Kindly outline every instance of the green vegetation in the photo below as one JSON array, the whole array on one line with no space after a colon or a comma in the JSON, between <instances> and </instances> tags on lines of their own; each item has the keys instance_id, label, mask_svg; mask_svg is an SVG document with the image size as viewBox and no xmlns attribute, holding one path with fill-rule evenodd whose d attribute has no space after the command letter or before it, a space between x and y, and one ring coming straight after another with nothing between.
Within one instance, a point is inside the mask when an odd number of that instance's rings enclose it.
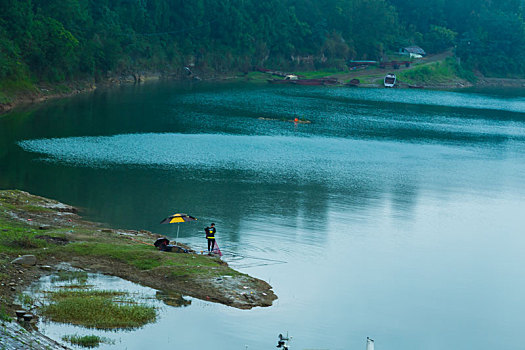
<instances>
[{"instance_id":1,"label":"green vegetation","mask_svg":"<svg viewBox=\"0 0 525 350\"><path fill-rule=\"evenodd\" d=\"M43 207L34 205L26 205L21 207L23 208L22 209L28 212L32 212L36 213L41 212L51 212L54 210L47 208Z\"/></svg>"},{"instance_id":2,"label":"green vegetation","mask_svg":"<svg viewBox=\"0 0 525 350\"><path fill-rule=\"evenodd\" d=\"M11 322L12 320L12 319L8 314L6 311L5 307L2 305L0 305L0 322Z\"/></svg>"},{"instance_id":3,"label":"green vegetation","mask_svg":"<svg viewBox=\"0 0 525 350\"><path fill-rule=\"evenodd\" d=\"M22 306L23 307L27 309L31 309L34 306L35 300L29 295L21 293L19 293L16 299Z\"/></svg>"},{"instance_id":4,"label":"green vegetation","mask_svg":"<svg viewBox=\"0 0 525 350\"><path fill-rule=\"evenodd\" d=\"M73 286L78 286L78 285L82 286L85 285L88 279L88 273L84 271L60 271L55 275L53 275L52 280L52 282L66 281L69 282L76 282L79 284Z\"/></svg>"},{"instance_id":5,"label":"green vegetation","mask_svg":"<svg viewBox=\"0 0 525 350\"><path fill-rule=\"evenodd\" d=\"M0 216L0 225L3 229L2 234L0 237L0 247L3 251L20 254L27 254L32 250L39 248L43 248L47 246L47 241L34 238L41 233L33 229L29 229L19 224L12 223L7 219Z\"/></svg>"},{"instance_id":6,"label":"green vegetation","mask_svg":"<svg viewBox=\"0 0 525 350\"><path fill-rule=\"evenodd\" d=\"M41 310L44 315L57 322L70 323L84 326L90 328L107 329L124 328L134 328L142 326L155 320L156 316L156 311L154 307L136 304L125 297L128 297L127 293L118 291L100 291L96 290L84 291L67 291L62 290L49 293L50 304L44 306Z\"/></svg>"},{"instance_id":7,"label":"green vegetation","mask_svg":"<svg viewBox=\"0 0 525 350\"><path fill-rule=\"evenodd\" d=\"M455 54L461 59L462 64L470 71L475 70L487 75L510 76L525 76L525 62L522 58L525 54L525 27L524 14L525 8L521 0L500 0L496 1L474 0L429 0L425 1L413 0L388 0L396 9L400 19L401 31L405 44L414 43L418 44L431 53L443 51L447 48L456 46Z\"/></svg>"},{"instance_id":8,"label":"green vegetation","mask_svg":"<svg viewBox=\"0 0 525 350\"><path fill-rule=\"evenodd\" d=\"M73 262L82 266L91 267L128 279L134 275L142 284L170 292L175 291L201 298L212 296L216 300L230 305L232 299L222 298L222 290L209 283L210 279L227 275L263 290L270 297L262 302L271 304L272 292L257 280L233 270L218 258L206 255L190 253L169 253L159 251L146 242L154 241L154 236L146 233L135 236L118 235L114 231L101 229L95 225L81 221L79 217L59 215L58 210L42 211L37 207L50 206L51 201L19 191L0 191L0 249L3 261L7 262L19 255L32 254L36 256L39 264L54 264L58 261ZM60 316L67 310L73 310L77 301L81 307L89 307L83 304L88 298L80 292L89 292L88 273L82 272L60 272L52 280L68 282L54 294L53 302L47 310L51 315L66 322L73 312ZM90 293L94 303L111 303L114 296L100 295L101 292ZM6 274L11 264L4 264L0 258L0 274ZM131 313L146 314L147 310L133 307ZM43 231L35 228L50 222L54 224ZM110 322L96 326L105 327L112 327ZM23 210L29 206L36 208L30 212ZM15 297L14 293L8 296L11 304ZM32 308L33 301L27 300L28 308ZM33 221L26 221L29 216Z\"/></svg>"},{"instance_id":9,"label":"green vegetation","mask_svg":"<svg viewBox=\"0 0 525 350\"><path fill-rule=\"evenodd\" d=\"M244 80L253 82L262 83L266 83L269 78L270 78L267 74L260 72L253 71L255 72L250 72L246 74L242 77Z\"/></svg>"},{"instance_id":10,"label":"green vegetation","mask_svg":"<svg viewBox=\"0 0 525 350\"><path fill-rule=\"evenodd\" d=\"M67 335L62 337L63 340L68 342L74 345L76 345L87 348L94 348L99 346L100 344L105 343L112 343L112 341L111 340L106 338L93 335L85 336L71 335Z\"/></svg>"},{"instance_id":11,"label":"green vegetation","mask_svg":"<svg viewBox=\"0 0 525 350\"><path fill-rule=\"evenodd\" d=\"M18 92L35 93L34 83L51 82L64 92L70 88L60 82L82 79L97 80L123 72L165 70L183 73L182 67L190 65L200 72L252 71L255 66L263 66L284 70L321 70L331 68L344 71L347 59L380 59L404 46L418 44L431 54L456 46L456 53L466 67L487 74L513 76L525 74L525 23L523 19L524 4L519 0L488 1L484 0L329 0L323 1L301 0L234 0L228 1L206 0L183 1L157 0L140 1L74 0L63 1L5 0L0 3L0 103L9 102Z\"/></svg>"},{"instance_id":12,"label":"green vegetation","mask_svg":"<svg viewBox=\"0 0 525 350\"><path fill-rule=\"evenodd\" d=\"M88 298L92 297L109 298L113 298L118 296L121 297L126 295L126 292L111 290L89 290L91 291L75 290L68 291L62 290L57 290L59 291L54 291L50 293L50 298L55 301L62 300L70 298L80 298L84 297Z\"/></svg>"},{"instance_id":13,"label":"green vegetation","mask_svg":"<svg viewBox=\"0 0 525 350\"><path fill-rule=\"evenodd\" d=\"M3 230L0 239L0 250L15 256L17 255L32 254L42 258L53 255L68 259L72 256L80 256L90 258L112 259L135 267L142 270L150 270L156 268L165 267L173 269L173 274L177 276L202 276L210 274L215 274L219 275L227 272L234 275L239 273L220 264L220 260L205 255L189 254L169 254L158 251L149 245L134 241L97 230L78 226L73 231L68 228L55 228L45 231L46 235L53 237L63 237L67 234L69 239L74 238L78 240L65 245L56 245L37 237L42 235L42 231L33 228L25 224L14 222L5 214L5 210L20 210L24 213L29 207L32 213L39 213L45 215L52 214L53 210L41 207L45 203L18 191L0 191L0 226ZM87 272L61 272L56 278L81 284L87 280Z\"/></svg>"},{"instance_id":14,"label":"green vegetation","mask_svg":"<svg viewBox=\"0 0 525 350\"><path fill-rule=\"evenodd\" d=\"M148 270L164 266L172 267L179 274L201 274L206 272L206 269L201 269L201 267L213 267L217 266L217 260L203 255L169 254L154 250L150 246L138 243L129 243L128 242L117 244L113 243L89 242L73 243L60 248L61 254L65 254L72 253L79 256L98 257L108 257L116 260L136 267L142 270Z\"/></svg>"},{"instance_id":15,"label":"green vegetation","mask_svg":"<svg viewBox=\"0 0 525 350\"><path fill-rule=\"evenodd\" d=\"M213 0L178 1L156 0L136 2L81 0L36 2L31 0L7 0L0 3L0 80L3 88L7 81L38 82L58 82L82 78L101 79L109 72L116 73L136 70L177 70L186 65L193 65L199 70L220 72L231 71L248 71L257 65L271 65L275 67L306 66L340 66L348 58L379 57L384 48L393 44L396 32L396 13L385 0L356 0L330 1L321 3L308 0L271 0L263 2L252 0L235 0L224 2ZM290 56L299 57L311 55L317 59L306 62L300 60L290 60ZM366 28L364 24L373 24L373 30Z\"/></svg>"},{"instance_id":16,"label":"green vegetation","mask_svg":"<svg viewBox=\"0 0 525 350\"><path fill-rule=\"evenodd\" d=\"M452 58L449 58L444 61L420 65L410 70L406 70L398 73L397 75L400 80L407 83L412 84L437 83L445 83L450 81L459 76L471 81L475 79L474 75L471 73L470 75L461 68Z\"/></svg>"}]
</instances>

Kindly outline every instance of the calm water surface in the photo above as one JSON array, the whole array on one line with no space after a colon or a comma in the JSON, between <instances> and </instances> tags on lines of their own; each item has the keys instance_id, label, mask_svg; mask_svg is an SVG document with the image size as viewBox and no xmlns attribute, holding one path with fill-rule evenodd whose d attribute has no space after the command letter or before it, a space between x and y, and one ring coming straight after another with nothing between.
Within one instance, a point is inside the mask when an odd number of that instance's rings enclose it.
<instances>
[{"instance_id":1,"label":"calm water surface","mask_svg":"<svg viewBox=\"0 0 525 350\"><path fill-rule=\"evenodd\" d=\"M104 91L13 113L0 117L0 188L17 188L79 206L87 217L116 227L153 230L174 237L177 227L157 224L173 212L187 212L201 220L180 226L180 240L202 250L205 246L202 229L213 220L217 225L219 243L232 267L270 282L279 298L272 307L244 311L196 300L187 308L167 308L157 324L121 336L121 342L107 349L181 348L268 349L275 347L277 334L288 332L293 336L292 349L364 349L367 335L375 340L377 349L511 349L521 337L525 311L524 238L525 216L525 92L495 93L488 91L461 92L231 85L185 85L163 83ZM285 121L296 117L311 120L312 124L297 124Z\"/></svg>"}]
</instances>

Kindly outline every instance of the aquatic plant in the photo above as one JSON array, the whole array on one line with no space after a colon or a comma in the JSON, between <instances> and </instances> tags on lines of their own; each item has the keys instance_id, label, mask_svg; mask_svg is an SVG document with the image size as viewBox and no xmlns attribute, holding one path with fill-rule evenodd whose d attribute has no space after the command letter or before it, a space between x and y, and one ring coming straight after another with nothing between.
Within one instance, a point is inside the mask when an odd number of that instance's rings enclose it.
<instances>
[{"instance_id":1,"label":"aquatic plant","mask_svg":"<svg viewBox=\"0 0 525 350\"><path fill-rule=\"evenodd\" d=\"M136 304L132 301L124 299L129 294L121 291L101 290L79 291L60 290L48 293L51 303L42 307L42 314L47 317L56 322L69 323L97 329L134 328L142 326L156 319L156 310L154 307L141 304ZM119 296L119 300L115 299Z\"/></svg>"},{"instance_id":2,"label":"aquatic plant","mask_svg":"<svg viewBox=\"0 0 525 350\"><path fill-rule=\"evenodd\" d=\"M27 294L21 293L19 293L16 298L20 304L24 307L28 309L31 309L33 306L35 302L34 298Z\"/></svg>"},{"instance_id":3,"label":"aquatic plant","mask_svg":"<svg viewBox=\"0 0 525 350\"><path fill-rule=\"evenodd\" d=\"M6 311L6 310L3 305L0 305L0 321L4 322L8 322L12 321L12 319L8 314Z\"/></svg>"},{"instance_id":4,"label":"aquatic plant","mask_svg":"<svg viewBox=\"0 0 525 350\"><path fill-rule=\"evenodd\" d=\"M75 345L88 348L93 348L97 347L102 343L110 344L114 342L107 338L101 337L94 335L81 336L77 335L66 335L62 337L63 340Z\"/></svg>"},{"instance_id":5,"label":"aquatic plant","mask_svg":"<svg viewBox=\"0 0 525 350\"><path fill-rule=\"evenodd\" d=\"M83 285L87 282L88 278L88 273L84 271L59 271L57 274L52 277L52 282L61 282L63 281L72 282L76 281L78 284Z\"/></svg>"}]
</instances>

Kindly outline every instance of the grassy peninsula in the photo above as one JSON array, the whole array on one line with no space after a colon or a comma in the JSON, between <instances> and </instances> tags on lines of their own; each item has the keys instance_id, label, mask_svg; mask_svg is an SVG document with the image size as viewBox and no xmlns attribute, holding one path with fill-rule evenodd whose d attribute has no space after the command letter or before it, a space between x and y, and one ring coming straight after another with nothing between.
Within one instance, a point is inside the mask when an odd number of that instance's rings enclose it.
<instances>
[{"instance_id":1,"label":"grassy peninsula","mask_svg":"<svg viewBox=\"0 0 525 350\"><path fill-rule=\"evenodd\" d=\"M186 295L243 309L248 309L258 306L270 306L277 297L266 282L235 271L217 257L199 254L187 247L189 253L162 252L149 245L159 236L147 231L116 230L103 227L99 224L85 221L76 214L77 210L73 207L48 199L17 190L0 191L0 293L1 297L0 304L1 315L8 317L21 304L15 300L23 288L43 274L51 273L58 263L67 262L86 271L106 273L169 293ZM57 317L63 322L68 322L68 317L57 311L68 303L78 304L86 292L81 289L52 294L53 306L41 311L53 317ZM35 255L37 262L35 266L15 265L11 261L21 255ZM109 295L92 295L102 306ZM152 319L146 310L142 310L146 319ZM82 279L78 275L67 278ZM76 322L70 317L69 322Z\"/></svg>"}]
</instances>

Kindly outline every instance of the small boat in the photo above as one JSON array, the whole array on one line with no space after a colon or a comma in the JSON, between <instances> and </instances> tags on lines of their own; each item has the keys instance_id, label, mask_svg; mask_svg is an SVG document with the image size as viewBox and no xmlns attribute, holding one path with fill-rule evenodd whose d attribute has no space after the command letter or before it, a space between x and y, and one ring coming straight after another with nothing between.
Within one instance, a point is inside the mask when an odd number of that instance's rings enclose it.
<instances>
[{"instance_id":1,"label":"small boat","mask_svg":"<svg viewBox=\"0 0 525 350\"><path fill-rule=\"evenodd\" d=\"M350 87L355 87L359 86L360 82L360 80L356 78L353 78L355 79L351 79L348 83L345 84Z\"/></svg>"},{"instance_id":2,"label":"small boat","mask_svg":"<svg viewBox=\"0 0 525 350\"><path fill-rule=\"evenodd\" d=\"M392 73L388 73L384 78L384 86L387 87L394 87L396 83L396 75Z\"/></svg>"},{"instance_id":3,"label":"small boat","mask_svg":"<svg viewBox=\"0 0 525 350\"><path fill-rule=\"evenodd\" d=\"M424 89L424 86L420 85L410 85L409 83L408 87L412 89Z\"/></svg>"}]
</instances>

